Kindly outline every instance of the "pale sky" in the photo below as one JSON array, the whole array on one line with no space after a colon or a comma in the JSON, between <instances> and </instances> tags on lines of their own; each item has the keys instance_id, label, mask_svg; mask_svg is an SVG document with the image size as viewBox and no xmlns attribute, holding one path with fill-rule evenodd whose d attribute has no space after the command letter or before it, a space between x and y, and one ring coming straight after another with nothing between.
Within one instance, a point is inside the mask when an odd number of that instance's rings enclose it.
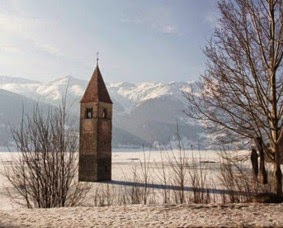
<instances>
[{"instance_id":1,"label":"pale sky","mask_svg":"<svg viewBox=\"0 0 283 228\"><path fill-rule=\"evenodd\" d=\"M96 65L96 52L99 52L99 66L106 82L118 82L122 81L135 82L151 81L156 82L183 81L197 80L200 74L204 72L206 59L201 51L213 33L218 18L217 0L0 0L0 75L29 78L34 80L47 81L63 76L70 75L88 81Z\"/></svg>"}]
</instances>

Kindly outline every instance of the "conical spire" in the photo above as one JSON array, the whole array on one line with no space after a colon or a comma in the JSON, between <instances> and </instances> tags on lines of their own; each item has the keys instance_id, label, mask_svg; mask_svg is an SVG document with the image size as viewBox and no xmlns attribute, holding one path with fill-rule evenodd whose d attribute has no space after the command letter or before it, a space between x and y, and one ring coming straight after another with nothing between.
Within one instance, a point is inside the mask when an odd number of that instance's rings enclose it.
<instances>
[{"instance_id":1,"label":"conical spire","mask_svg":"<svg viewBox=\"0 0 283 228\"><path fill-rule=\"evenodd\" d=\"M112 105L112 102L104 82L99 68L98 64L97 64L93 74L85 92L80 102L82 103L95 102L100 102L111 103Z\"/></svg>"}]
</instances>

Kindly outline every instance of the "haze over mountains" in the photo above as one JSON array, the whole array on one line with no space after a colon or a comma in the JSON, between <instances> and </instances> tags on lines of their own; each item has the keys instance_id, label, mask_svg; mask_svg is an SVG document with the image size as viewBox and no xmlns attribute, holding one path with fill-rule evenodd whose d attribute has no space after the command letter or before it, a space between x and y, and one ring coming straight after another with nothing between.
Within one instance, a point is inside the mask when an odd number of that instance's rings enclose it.
<instances>
[{"instance_id":1,"label":"haze over mountains","mask_svg":"<svg viewBox=\"0 0 283 228\"><path fill-rule=\"evenodd\" d=\"M152 83L147 82L134 84L126 82L106 84L112 100L114 104L113 129L113 147L131 147L154 146L163 145L167 146L176 142L176 138L177 124L184 147L199 147L199 142L201 138L201 127L188 118L183 112L187 104L186 100L183 95L183 91L189 91L194 84L186 82ZM64 77L45 83L19 78L0 76L0 146L10 145L12 141L10 133L9 126L16 126L20 120L23 108L26 113L31 113L36 103L39 103L42 108L48 108L49 105L59 105L62 97L65 93L67 88L68 99L67 100L70 113L78 118L79 112L79 102L87 85L87 81L77 79L71 76Z\"/></svg>"}]
</instances>

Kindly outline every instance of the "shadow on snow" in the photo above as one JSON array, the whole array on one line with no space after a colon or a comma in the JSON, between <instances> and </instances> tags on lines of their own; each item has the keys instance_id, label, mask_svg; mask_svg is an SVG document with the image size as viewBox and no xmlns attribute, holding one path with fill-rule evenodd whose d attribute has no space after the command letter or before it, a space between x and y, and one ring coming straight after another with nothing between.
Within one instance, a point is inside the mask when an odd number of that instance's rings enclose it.
<instances>
[{"instance_id":1,"label":"shadow on snow","mask_svg":"<svg viewBox=\"0 0 283 228\"><path fill-rule=\"evenodd\" d=\"M173 190L181 190L183 189L179 186L171 185L155 184L149 183L148 184L135 182L125 181L117 180L113 180L111 181L106 181L101 183L104 183L109 184L122 186L137 187L160 189ZM208 192L214 194L221 194L219 195L228 194L240 195L244 196L248 194L247 192L241 191L234 191L222 189L204 188L196 188L185 186L184 186L183 190L187 192L202 192L206 193Z\"/></svg>"}]
</instances>

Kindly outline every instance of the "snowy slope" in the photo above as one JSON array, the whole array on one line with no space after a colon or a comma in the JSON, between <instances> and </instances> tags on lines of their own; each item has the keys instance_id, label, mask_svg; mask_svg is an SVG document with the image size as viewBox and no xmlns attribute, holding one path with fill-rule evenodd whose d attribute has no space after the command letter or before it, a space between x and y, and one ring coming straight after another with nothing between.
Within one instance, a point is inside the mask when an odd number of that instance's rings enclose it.
<instances>
[{"instance_id":1,"label":"snowy slope","mask_svg":"<svg viewBox=\"0 0 283 228\"><path fill-rule=\"evenodd\" d=\"M26 97L9 91L0 89L0 108L1 106L0 113L0 146L7 146L11 145L12 138L11 133L11 129L18 127L21 120L22 114L27 115L32 113L37 102L32 99ZM44 111L48 109L50 106L41 102L39 105L40 109Z\"/></svg>"}]
</instances>

